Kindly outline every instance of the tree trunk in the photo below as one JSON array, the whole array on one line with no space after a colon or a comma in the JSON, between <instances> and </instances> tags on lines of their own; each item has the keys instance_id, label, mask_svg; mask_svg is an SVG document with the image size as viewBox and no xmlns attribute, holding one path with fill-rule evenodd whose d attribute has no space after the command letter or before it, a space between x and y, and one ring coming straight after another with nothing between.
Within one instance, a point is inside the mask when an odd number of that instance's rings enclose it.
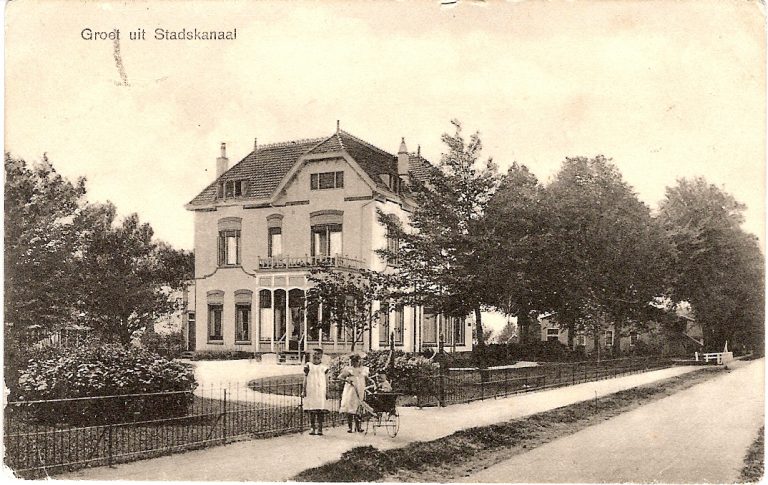
<instances>
[{"instance_id":1,"label":"tree trunk","mask_svg":"<svg viewBox=\"0 0 768 485\"><path fill-rule=\"evenodd\" d=\"M600 330L598 327L594 332L593 339L594 345L594 349L596 353L596 359L599 363L600 359Z\"/></svg>"},{"instance_id":2,"label":"tree trunk","mask_svg":"<svg viewBox=\"0 0 768 485\"><path fill-rule=\"evenodd\" d=\"M569 350L573 351L574 350L575 334L576 327L575 326L575 321L571 320L567 322L568 338L567 343L568 341L568 346Z\"/></svg>"},{"instance_id":3,"label":"tree trunk","mask_svg":"<svg viewBox=\"0 0 768 485\"><path fill-rule=\"evenodd\" d=\"M478 341L476 350L478 366L484 369L485 365L485 344L483 332L483 328L481 318L481 311L479 306L474 309L476 324L477 339Z\"/></svg>"},{"instance_id":4,"label":"tree trunk","mask_svg":"<svg viewBox=\"0 0 768 485\"><path fill-rule=\"evenodd\" d=\"M617 318L614 323L613 342L613 358L618 358L621 354L621 332L623 325L623 318Z\"/></svg>"},{"instance_id":5,"label":"tree trunk","mask_svg":"<svg viewBox=\"0 0 768 485\"><path fill-rule=\"evenodd\" d=\"M519 343L523 344L527 342L529 338L530 324L530 318L527 310L523 310L518 313L518 339Z\"/></svg>"}]
</instances>

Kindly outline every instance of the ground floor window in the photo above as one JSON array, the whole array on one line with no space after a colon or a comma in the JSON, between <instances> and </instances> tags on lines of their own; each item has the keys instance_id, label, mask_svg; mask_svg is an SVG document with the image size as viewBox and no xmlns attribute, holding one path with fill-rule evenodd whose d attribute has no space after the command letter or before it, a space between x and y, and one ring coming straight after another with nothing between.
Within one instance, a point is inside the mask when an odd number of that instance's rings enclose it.
<instances>
[{"instance_id":1,"label":"ground floor window","mask_svg":"<svg viewBox=\"0 0 768 485\"><path fill-rule=\"evenodd\" d=\"M549 341L555 341L559 340L559 329L557 328L548 328L546 331L546 340Z\"/></svg>"},{"instance_id":2,"label":"ground floor window","mask_svg":"<svg viewBox=\"0 0 768 485\"><path fill-rule=\"evenodd\" d=\"M422 342L425 344L437 344L437 316L431 308L425 308L422 323Z\"/></svg>"},{"instance_id":3,"label":"ground floor window","mask_svg":"<svg viewBox=\"0 0 768 485\"><path fill-rule=\"evenodd\" d=\"M382 303L380 309L378 318L379 332L379 341L380 345L387 346L389 345L390 338L389 317L389 307L388 303Z\"/></svg>"},{"instance_id":4,"label":"ground floor window","mask_svg":"<svg viewBox=\"0 0 768 485\"><path fill-rule=\"evenodd\" d=\"M223 305L215 304L208 304L208 339L211 341L223 341L222 328L222 315Z\"/></svg>"},{"instance_id":5,"label":"ground floor window","mask_svg":"<svg viewBox=\"0 0 768 485\"><path fill-rule=\"evenodd\" d=\"M274 291L274 307L273 311L274 319L274 337L276 341L284 341L286 336L286 300L287 296L285 290L279 289Z\"/></svg>"},{"instance_id":6,"label":"ground floor window","mask_svg":"<svg viewBox=\"0 0 768 485\"><path fill-rule=\"evenodd\" d=\"M576 346L586 346L586 336L583 334L580 334L576 335Z\"/></svg>"},{"instance_id":7,"label":"ground floor window","mask_svg":"<svg viewBox=\"0 0 768 485\"><path fill-rule=\"evenodd\" d=\"M273 325L272 316L272 294L270 290L264 289L259 291L259 333L261 341L271 342Z\"/></svg>"},{"instance_id":8,"label":"ground floor window","mask_svg":"<svg viewBox=\"0 0 768 485\"><path fill-rule=\"evenodd\" d=\"M403 344L404 328L404 309L401 307L395 308L392 322L395 342L396 344L401 345Z\"/></svg>"},{"instance_id":9,"label":"ground floor window","mask_svg":"<svg viewBox=\"0 0 768 485\"><path fill-rule=\"evenodd\" d=\"M614 341L614 334L612 330L606 330L604 335L605 341L605 345L609 347L613 345Z\"/></svg>"},{"instance_id":10,"label":"ground floor window","mask_svg":"<svg viewBox=\"0 0 768 485\"><path fill-rule=\"evenodd\" d=\"M630 333L630 345L633 346L637 344L638 340L638 334L634 331Z\"/></svg>"},{"instance_id":11,"label":"ground floor window","mask_svg":"<svg viewBox=\"0 0 768 485\"><path fill-rule=\"evenodd\" d=\"M465 328L464 330L465 323L463 319L454 317L446 317L446 327L444 332L446 336L446 345L451 346L460 346L464 345L465 333Z\"/></svg>"},{"instance_id":12,"label":"ground floor window","mask_svg":"<svg viewBox=\"0 0 768 485\"><path fill-rule=\"evenodd\" d=\"M239 304L236 307L236 328L235 341L250 341L251 315L251 305Z\"/></svg>"}]
</instances>

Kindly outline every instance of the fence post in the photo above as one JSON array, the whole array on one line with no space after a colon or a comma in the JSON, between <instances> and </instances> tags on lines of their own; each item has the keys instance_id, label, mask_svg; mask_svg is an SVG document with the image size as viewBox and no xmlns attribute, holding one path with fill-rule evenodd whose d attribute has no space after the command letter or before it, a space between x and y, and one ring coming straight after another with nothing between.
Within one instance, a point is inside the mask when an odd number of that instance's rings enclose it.
<instances>
[{"instance_id":1,"label":"fence post","mask_svg":"<svg viewBox=\"0 0 768 485\"><path fill-rule=\"evenodd\" d=\"M576 364L572 364L571 366L572 370L572 385L575 385L575 374Z\"/></svg>"},{"instance_id":2,"label":"fence post","mask_svg":"<svg viewBox=\"0 0 768 485\"><path fill-rule=\"evenodd\" d=\"M227 438L227 389L224 389L223 392L223 443L226 444Z\"/></svg>"},{"instance_id":3,"label":"fence post","mask_svg":"<svg viewBox=\"0 0 768 485\"><path fill-rule=\"evenodd\" d=\"M300 433L303 433L304 427L304 417L303 406L304 392L303 386L299 389L300 401L300 425L299 429Z\"/></svg>"},{"instance_id":4,"label":"fence post","mask_svg":"<svg viewBox=\"0 0 768 485\"><path fill-rule=\"evenodd\" d=\"M443 364L441 362L439 369L439 389L438 398L440 407L446 407L445 398L445 369Z\"/></svg>"},{"instance_id":5,"label":"fence post","mask_svg":"<svg viewBox=\"0 0 768 485\"><path fill-rule=\"evenodd\" d=\"M110 422L108 425L108 440L107 444L108 458L108 466L111 467L113 466L113 424Z\"/></svg>"},{"instance_id":6,"label":"fence post","mask_svg":"<svg viewBox=\"0 0 768 485\"><path fill-rule=\"evenodd\" d=\"M481 393L480 400L484 400L484 394L485 381L483 373L483 370L480 370L480 378L481 382L480 385Z\"/></svg>"}]
</instances>

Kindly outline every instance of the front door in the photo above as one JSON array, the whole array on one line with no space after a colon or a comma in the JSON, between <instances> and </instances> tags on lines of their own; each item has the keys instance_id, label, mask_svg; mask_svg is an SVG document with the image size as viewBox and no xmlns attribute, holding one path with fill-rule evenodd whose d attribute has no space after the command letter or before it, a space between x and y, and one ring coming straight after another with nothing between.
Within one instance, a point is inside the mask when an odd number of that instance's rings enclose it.
<instances>
[{"instance_id":1,"label":"front door","mask_svg":"<svg viewBox=\"0 0 768 485\"><path fill-rule=\"evenodd\" d=\"M187 351L196 351L196 343L195 334L196 336L195 313L190 311L187 315Z\"/></svg>"}]
</instances>

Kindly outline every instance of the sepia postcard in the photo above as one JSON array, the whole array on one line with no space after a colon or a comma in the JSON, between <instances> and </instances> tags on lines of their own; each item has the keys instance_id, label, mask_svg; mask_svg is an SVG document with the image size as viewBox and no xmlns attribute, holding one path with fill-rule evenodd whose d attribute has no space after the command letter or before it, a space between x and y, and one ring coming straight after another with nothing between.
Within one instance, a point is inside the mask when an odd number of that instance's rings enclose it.
<instances>
[{"instance_id":1,"label":"sepia postcard","mask_svg":"<svg viewBox=\"0 0 768 485\"><path fill-rule=\"evenodd\" d=\"M764 476L766 153L766 8L762 0L416 0L354 1L136 0L12 0L5 3L3 467L6 479L193 482L756 483Z\"/></svg>"}]
</instances>

